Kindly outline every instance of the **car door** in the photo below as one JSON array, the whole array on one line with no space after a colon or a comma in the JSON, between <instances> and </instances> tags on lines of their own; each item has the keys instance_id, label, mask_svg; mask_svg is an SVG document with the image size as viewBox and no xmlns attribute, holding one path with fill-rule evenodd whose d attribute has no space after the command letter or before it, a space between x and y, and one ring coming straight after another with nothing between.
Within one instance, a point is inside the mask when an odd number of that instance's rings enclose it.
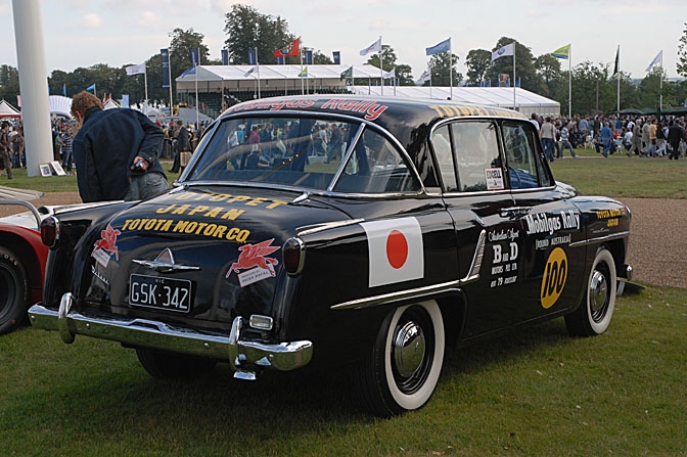
<instances>
[{"instance_id":1,"label":"car door","mask_svg":"<svg viewBox=\"0 0 687 457\"><path fill-rule=\"evenodd\" d=\"M459 266L458 276L462 281L467 300L466 319L463 333L465 337L476 336L508 326L517 303L512 291L519 278L519 238L521 234L521 221L513 218L507 210L515 206L506 182L500 153L497 124L492 120L455 120L434 128L431 139L442 183L445 203L455 225Z\"/></svg>"},{"instance_id":2,"label":"car door","mask_svg":"<svg viewBox=\"0 0 687 457\"><path fill-rule=\"evenodd\" d=\"M543 158L537 132L528 121L507 120L502 123L503 145L506 158L508 179L514 203L511 213L513 218L519 222L519 281L515 291L518 303L515 312L511 317L514 323L531 320L548 314L560 312L576 304L580 297L584 280L585 253L580 210L569 200L575 195L571 189L557 186Z\"/></svg>"}]
</instances>

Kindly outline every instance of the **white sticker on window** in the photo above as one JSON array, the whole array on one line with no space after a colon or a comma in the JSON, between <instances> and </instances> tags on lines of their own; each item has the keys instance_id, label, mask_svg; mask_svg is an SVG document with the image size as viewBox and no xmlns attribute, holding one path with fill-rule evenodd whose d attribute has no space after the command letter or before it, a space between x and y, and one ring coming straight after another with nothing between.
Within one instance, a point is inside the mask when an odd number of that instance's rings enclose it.
<instances>
[{"instance_id":1,"label":"white sticker on window","mask_svg":"<svg viewBox=\"0 0 687 457\"><path fill-rule=\"evenodd\" d=\"M500 190L504 189L504 182L501 168L489 168L485 170L485 175L487 186L487 190Z\"/></svg>"}]
</instances>

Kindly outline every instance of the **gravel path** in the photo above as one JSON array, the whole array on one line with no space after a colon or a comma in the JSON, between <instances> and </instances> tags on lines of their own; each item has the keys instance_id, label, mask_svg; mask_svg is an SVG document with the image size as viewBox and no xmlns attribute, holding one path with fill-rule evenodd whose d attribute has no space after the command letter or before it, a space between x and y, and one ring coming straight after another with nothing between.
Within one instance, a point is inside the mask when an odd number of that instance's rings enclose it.
<instances>
[{"instance_id":1,"label":"gravel path","mask_svg":"<svg viewBox=\"0 0 687 457\"><path fill-rule=\"evenodd\" d=\"M670 286L687 288L687 243L682 237L682 230L687 231L687 200L653 199L636 199L628 198L621 201L629 206L633 216L629 250L627 262L634 267L634 279L658 286ZM35 206L80 203L78 192L62 192L60 193L48 193L40 199L32 202ZM0 217L23 211L23 207L0 206Z\"/></svg>"}]
</instances>

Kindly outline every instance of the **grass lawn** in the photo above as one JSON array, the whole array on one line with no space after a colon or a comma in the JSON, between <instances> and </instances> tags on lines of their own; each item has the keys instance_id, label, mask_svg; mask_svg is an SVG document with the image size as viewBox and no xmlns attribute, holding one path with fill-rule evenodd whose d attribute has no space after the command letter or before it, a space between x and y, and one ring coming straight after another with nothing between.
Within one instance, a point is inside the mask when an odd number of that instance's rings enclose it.
<instances>
[{"instance_id":1,"label":"grass lawn","mask_svg":"<svg viewBox=\"0 0 687 457\"><path fill-rule=\"evenodd\" d=\"M426 408L400 418L377 420L358 411L346 372L268 374L254 383L235 381L226 365L197 381L163 382L153 380L139 366L134 353L112 342L78 337L73 345L64 345L56 333L26 328L0 339L0 455L64 456L391 456L489 456L493 455L544 456L572 455L671 456L687 455L687 385L684 381L684 363L687 358L687 291L667 288L649 288L638 295L620 297L610 331L597 338L572 339L567 336L562 318L449 352L436 393Z\"/></svg>"}]
</instances>

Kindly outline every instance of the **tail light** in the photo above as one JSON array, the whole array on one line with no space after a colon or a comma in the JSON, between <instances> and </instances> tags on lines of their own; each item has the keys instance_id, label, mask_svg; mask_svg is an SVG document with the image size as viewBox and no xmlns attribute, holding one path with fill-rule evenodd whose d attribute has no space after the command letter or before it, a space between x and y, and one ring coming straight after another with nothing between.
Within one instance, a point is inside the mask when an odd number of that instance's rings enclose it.
<instances>
[{"instance_id":1,"label":"tail light","mask_svg":"<svg viewBox=\"0 0 687 457\"><path fill-rule=\"evenodd\" d=\"M286 271L289 275L297 275L302 271L305 259L305 245L301 239L292 237L290 238L283 244L282 249L283 264Z\"/></svg>"},{"instance_id":2,"label":"tail light","mask_svg":"<svg viewBox=\"0 0 687 457\"><path fill-rule=\"evenodd\" d=\"M42 242L47 246L52 249L56 247L59 240L59 234L60 230L59 225L59 221L53 216L51 216L46 218L42 221L40 226L41 238Z\"/></svg>"}]
</instances>

